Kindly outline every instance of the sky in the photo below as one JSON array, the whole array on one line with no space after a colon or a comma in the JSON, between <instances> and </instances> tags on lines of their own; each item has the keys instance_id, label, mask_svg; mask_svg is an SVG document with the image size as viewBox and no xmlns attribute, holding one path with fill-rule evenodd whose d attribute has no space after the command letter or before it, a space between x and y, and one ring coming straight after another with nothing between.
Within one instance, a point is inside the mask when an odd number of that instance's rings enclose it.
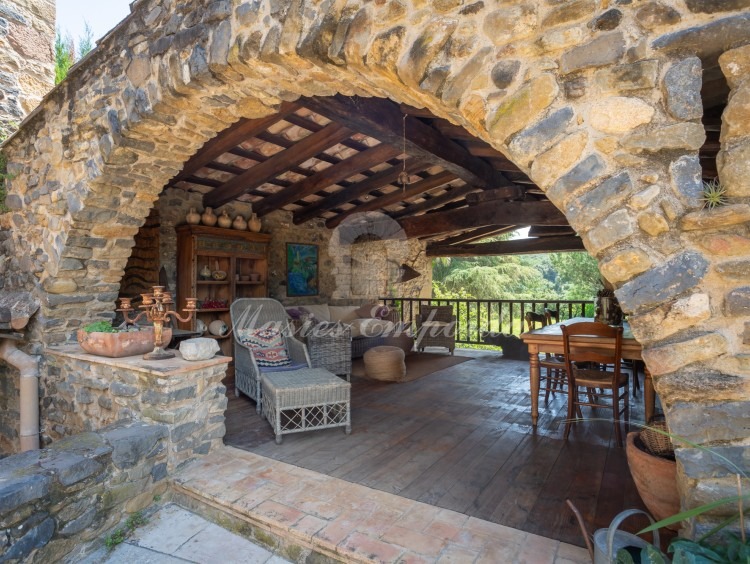
<instances>
[{"instance_id":1,"label":"sky","mask_svg":"<svg viewBox=\"0 0 750 564\"><path fill-rule=\"evenodd\" d=\"M92 28L94 42L102 37L130 13L129 3L133 0L57 0L57 26L64 36L70 34L77 44L84 33L85 21Z\"/></svg>"}]
</instances>

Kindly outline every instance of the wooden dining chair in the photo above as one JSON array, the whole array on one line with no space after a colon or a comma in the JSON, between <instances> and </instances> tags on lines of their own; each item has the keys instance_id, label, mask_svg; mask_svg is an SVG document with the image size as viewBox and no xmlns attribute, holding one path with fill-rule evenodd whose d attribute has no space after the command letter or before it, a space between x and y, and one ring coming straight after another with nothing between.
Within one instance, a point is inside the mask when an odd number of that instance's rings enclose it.
<instances>
[{"instance_id":1,"label":"wooden dining chair","mask_svg":"<svg viewBox=\"0 0 750 564\"><path fill-rule=\"evenodd\" d=\"M550 394L555 395L555 392L567 393L567 377L565 373L565 366L564 359L548 353L539 354L539 363L540 369L546 369L546 376L544 384L540 381L540 392L545 391L545 405L547 405L549 400ZM546 314L539 314L531 311L526 313L524 317L527 325L528 331L532 331L536 329L536 324L539 323L541 327L546 327L548 316Z\"/></svg>"},{"instance_id":2,"label":"wooden dining chair","mask_svg":"<svg viewBox=\"0 0 750 564\"><path fill-rule=\"evenodd\" d=\"M619 416L624 415L625 426L629 421L629 375L621 370L622 362L621 356L623 329L596 322L580 322L561 326L563 338L564 355L568 380L568 415L564 435L567 441L575 414L581 417L580 407L611 408L614 421L616 441L619 447L623 444ZM589 343L579 337L588 337L612 339L614 346L609 348L595 348ZM582 388L587 392L583 401L580 393ZM620 400L624 404L620 410ZM591 390L597 390L592 395Z\"/></svg>"}]
</instances>

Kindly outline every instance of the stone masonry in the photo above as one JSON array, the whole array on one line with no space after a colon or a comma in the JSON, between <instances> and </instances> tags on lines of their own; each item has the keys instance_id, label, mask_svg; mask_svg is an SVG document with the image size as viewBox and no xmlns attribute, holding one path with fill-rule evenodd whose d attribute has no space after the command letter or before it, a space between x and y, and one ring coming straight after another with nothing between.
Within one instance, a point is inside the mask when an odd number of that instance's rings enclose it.
<instances>
[{"instance_id":1,"label":"stone masonry","mask_svg":"<svg viewBox=\"0 0 750 564\"><path fill-rule=\"evenodd\" d=\"M126 516L144 509L167 490L168 431L166 426L131 422L109 427L98 432L83 433L59 441L48 448L19 454L0 461L0 531L3 541L0 545L0 560L14 562L58 562L73 551L92 541L102 542L104 536Z\"/></svg>"},{"instance_id":2,"label":"stone masonry","mask_svg":"<svg viewBox=\"0 0 750 564\"><path fill-rule=\"evenodd\" d=\"M4 2L0 8L0 136L4 137L19 125L25 116L33 110L54 85L54 64L53 45L55 34L55 0L12 0Z\"/></svg>"},{"instance_id":3,"label":"stone masonry","mask_svg":"<svg viewBox=\"0 0 750 564\"><path fill-rule=\"evenodd\" d=\"M306 0L170 2L166 0L137 0L132 13L42 105L6 146L13 178L7 203L13 243L44 304L31 334L36 341L61 342L83 321L110 316L134 235L167 182L202 144L241 117L254 118L274 113L283 100L335 94L385 97L422 108L460 125L514 160L565 214L610 278L640 342L673 431L718 450L747 452L750 437L748 312L750 299L745 271L750 254L750 210L744 169L748 147L746 45L750 43L750 14L747 3L709 0L621 2L603 0L491 2L458 0L395 0L322 4ZM705 138L700 107L700 69L720 59L733 91L723 127L719 176L731 195L730 206L702 211L698 150ZM678 453L683 504L691 507L705 490L717 495L734 482L706 463L689 466L691 448Z\"/></svg>"},{"instance_id":4,"label":"stone masonry","mask_svg":"<svg viewBox=\"0 0 750 564\"><path fill-rule=\"evenodd\" d=\"M225 432L224 413L227 404L226 387L220 382L225 375L229 357L219 357L207 361L189 362L178 359L151 362L130 358L122 360L94 356L83 353L78 345L50 349L47 356L49 364L40 384L42 391L42 442L54 444L62 438L79 433L95 431L116 423L138 421L161 427L167 440L166 466L170 472L192 460L222 446Z\"/></svg>"}]
</instances>

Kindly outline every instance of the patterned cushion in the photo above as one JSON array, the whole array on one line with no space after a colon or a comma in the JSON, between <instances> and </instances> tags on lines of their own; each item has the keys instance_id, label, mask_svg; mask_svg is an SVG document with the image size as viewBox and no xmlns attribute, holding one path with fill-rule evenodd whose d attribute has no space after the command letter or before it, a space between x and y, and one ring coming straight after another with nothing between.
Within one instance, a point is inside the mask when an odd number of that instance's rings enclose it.
<instances>
[{"instance_id":1,"label":"patterned cushion","mask_svg":"<svg viewBox=\"0 0 750 564\"><path fill-rule=\"evenodd\" d=\"M271 367L288 366L292 362L287 351L282 333L276 328L269 326L264 326L256 329L242 329L238 331L238 337L241 343L251 349L256 362L259 367Z\"/></svg>"}]
</instances>

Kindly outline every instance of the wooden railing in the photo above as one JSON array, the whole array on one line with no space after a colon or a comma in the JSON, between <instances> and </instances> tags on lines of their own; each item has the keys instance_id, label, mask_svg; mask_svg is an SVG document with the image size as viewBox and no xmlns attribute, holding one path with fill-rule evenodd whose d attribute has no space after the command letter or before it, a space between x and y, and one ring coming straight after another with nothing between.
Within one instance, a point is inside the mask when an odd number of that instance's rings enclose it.
<instances>
[{"instance_id":1,"label":"wooden railing","mask_svg":"<svg viewBox=\"0 0 750 564\"><path fill-rule=\"evenodd\" d=\"M456 321L456 342L470 344L485 344L482 337L484 332L492 332L518 335L526 330L523 317L527 311L542 313L545 308L558 311L560 321L576 317L594 317L595 301L539 300L502 300L480 299L429 299L396 297L398 298L379 298L382 303L398 310L402 321L411 323L415 327L421 304L430 305L452 306Z\"/></svg>"}]
</instances>

